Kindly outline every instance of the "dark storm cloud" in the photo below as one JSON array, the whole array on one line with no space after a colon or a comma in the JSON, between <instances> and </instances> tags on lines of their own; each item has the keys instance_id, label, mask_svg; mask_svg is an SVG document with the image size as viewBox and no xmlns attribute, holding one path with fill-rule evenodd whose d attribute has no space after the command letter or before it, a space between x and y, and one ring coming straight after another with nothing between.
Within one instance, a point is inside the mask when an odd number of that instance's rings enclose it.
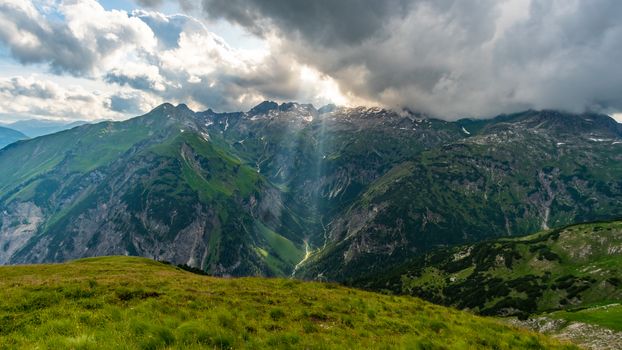
<instances>
[{"instance_id":1,"label":"dark storm cloud","mask_svg":"<svg viewBox=\"0 0 622 350\"><path fill-rule=\"evenodd\" d=\"M388 18L404 16L409 6L409 0L388 0L384 1L370 0L326 0L304 1L278 0L271 1L221 0L203 0L203 6L209 17L222 17L246 27L256 33L261 34L271 30L273 25L283 29L288 29L312 42L325 45L334 45L358 43L377 34L385 25Z\"/></svg>"},{"instance_id":2,"label":"dark storm cloud","mask_svg":"<svg viewBox=\"0 0 622 350\"><path fill-rule=\"evenodd\" d=\"M395 108L403 107L447 118L470 116L481 117L531 108L551 108L581 111L588 109L609 112L622 112L622 71L618 66L622 59L622 2L615 0L585 0L563 1L541 0L325 0L303 1L281 0L179 0L182 10L201 6L208 18L228 20L266 39L265 49L237 50L235 42L226 43L199 20L188 15L166 15L152 11L106 11L94 0L69 0L40 5L24 0L5 0L0 3L0 45L15 59L25 64L43 63L54 73L84 76L115 85L115 93L133 91L135 96L123 95L107 100L106 105L116 111L131 111L133 107L160 99L202 104L220 110L241 110L264 99L312 102L336 96L333 80L338 83L342 93L353 101L368 101ZM17 87L5 82L5 95L16 93L35 98L53 100L49 86L26 86L20 93ZM136 0L141 6L161 8L165 0ZM331 85L322 85L320 79L327 78ZM96 97L97 105L102 106L102 98ZM310 80L308 72L319 75Z\"/></svg>"},{"instance_id":3,"label":"dark storm cloud","mask_svg":"<svg viewBox=\"0 0 622 350\"><path fill-rule=\"evenodd\" d=\"M283 41L279 50L294 54L297 60L312 66L337 80L343 89L359 97L396 107L406 107L452 118L463 116L486 116L528 108L555 108L579 111L587 109L600 110L622 110L622 71L618 67L622 57L622 2L614 0L551 1L547 0L513 1L474 0L470 1L447 0L375 1L371 0L319 1L203 0L203 7L208 17L223 18L243 26L252 32L267 37L275 33ZM525 17L518 13L521 6L525 8Z\"/></svg>"},{"instance_id":4,"label":"dark storm cloud","mask_svg":"<svg viewBox=\"0 0 622 350\"><path fill-rule=\"evenodd\" d=\"M515 76L513 80L522 84L515 84L514 88L518 93L527 94L527 84L531 85L533 93L529 94L529 99L534 105L539 106L575 110L590 109L608 111L613 110L622 111L622 96L618 93L622 87L622 72L618 67L622 59L622 1L595 0L593 1L579 1L576 6L562 5L544 1L533 1L528 19L509 29L503 40L496 45L493 53L498 71L500 76Z\"/></svg>"},{"instance_id":5,"label":"dark storm cloud","mask_svg":"<svg viewBox=\"0 0 622 350\"><path fill-rule=\"evenodd\" d=\"M105 107L111 110L116 112L134 114L138 114L142 112L141 107L142 100L139 94L131 94L129 95L115 95L111 96L109 101L105 103Z\"/></svg>"},{"instance_id":6,"label":"dark storm cloud","mask_svg":"<svg viewBox=\"0 0 622 350\"><path fill-rule=\"evenodd\" d=\"M150 77L146 75L140 75L132 76L126 75L121 72L117 71L113 71L108 73L104 76L104 80L108 83L115 83L123 86L127 85L135 89L145 91L154 91L154 83Z\"/></svg>"},{"instance_id":7,"label":"dark storm cloud","mask_svg":"<svg viewBox=\"0 0 622 350\"><path fill-rule=\"evenodd\" d=\"M163 2L163 0L136 0L136 2L140 5L147 7L156 7L160 6Z\"/></svg>"}]
</instances>

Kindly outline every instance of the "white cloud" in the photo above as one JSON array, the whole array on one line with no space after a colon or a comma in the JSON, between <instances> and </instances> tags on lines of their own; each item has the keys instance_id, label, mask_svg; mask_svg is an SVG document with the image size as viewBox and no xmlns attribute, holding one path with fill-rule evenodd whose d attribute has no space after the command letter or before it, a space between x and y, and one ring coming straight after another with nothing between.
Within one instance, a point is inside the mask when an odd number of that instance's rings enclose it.
<instances>
[{"instance_id":1,"label":"white cloud","mask_svg":"<svg viewBox=\"0 0 622 350\"><path fill-rule=\"evenodd\" d=\"M72 34L80 43L81 48L92 52L95 59L94 66L101 71L125 65L127 61L140 56L148 52L153 52L157 46L157 39L148 25L138 18L129 15L124 11L113 10L108 12L97 2L93 0L72 0L63 2L58 9L64 17L65 24Z\"/></svg>"},{"instance_id":2,"label":"white cloud","mask_svg":"<svg viewBox=\"0 0 622 350\"><path fill-rule=\"evenodd\" d=\"M93 118L80 112L78 108L87 108L89 114L98 113L100 118L128 116L143 112L160 102L186 103L195 109L244 110L264 100L288 101L293 100L321 104L330 102L346 104L352 100L352 95L342 94L335 79L308 65L299 63L293 55L280 51L281 43L277 38L265 39L264 44L252 49L236 49L210 30L198 19L184 14L166 15L152 11L136 10L129 13L117 10L106 10L94 0L68 0L57 2L45 2L44 6L35 6L32 1L18 1L0 3L0 25L0 42L4 43L14 58L26 65L33 64L32 71L38 71L42 62L58 79L45 73L46 79L37 78L30 90L24 90L24 95L16 99L22 106L13 103L2 112L50 117L56 113L61 113L63 118ZM97 82L104 86L101 93L90 93L98 107L79 102L72 109L64 99L69 92L61 89L55 98L45 98L43 104L51 108L40 108L41 104L31 104L36 84L46 80L61 80L64 73L70 73L78 83ZM52 106L54 100L57 107Z\"/></svg>"},{"instance_id":3,"label":"white cloud","mask_svg":"<svg viewBox=\"0 0 622 350\"><path fill-rule=\"evenodd\" d=\"M9 120L40 118L67 120L88 120L111 119L126 119L126 111L122 109L115 111L112 107L112 101L119 103L119 98L132 98L134 104L138 104L138 108L134 108L131 112L153 107L156 103L146 95L137 95L134 91L122 90L114 94L88 90L78 85L62 86L54 82L36 75L26 77L20 76L9 78L0 78L0 98L3 102L0 106L0 119Z\"/></svg>"},{"instance_id":4,"label":"white cloud","mask_svg":"<svg viewBox=\"0 0 622 350\"><path fill-rule=\"evenodd\" d=\"M314 5L283 0L267 3L253 1L224 3L208 0L203 2L211 12L208 16L224 18L260 35L261 44L249 51L237 48L209 30L210 21L182 14L166 15L155 11L135 10L130 12L105 9L94 0L41 1L35 6L32 1L4 0L0 5L0 38L13 58L37 71L42 64L59 78L47 76L45 80L58 81L69 73L87 87L93 81L105 87L97 95L107 114L131 116L161 102L186 103L196 109L244 110L263 100L310 102L318 106L329 102L348 105L371 104L408 108L443 117L486 116L532 108L556 108L574 111L591 110L609 112L622 111L622 102L617 93L622 87L616 63L621 59L622 24L615 20L622 7L611 0L597 0L593 7L585 1L489 0L467 3L454 0L391 0L380 3L369 0L353 1L368 7L324 0ZM23 90L24 97L46 91Z\"/></svg>"},{"instance_id":5,"label":"white cloud","mask_svg":"<svg viewBox=\"0 0 622 350\"><path fill-rule=\"evenodd\" d=\"M0 42L5 44L14 58L25 64L48 63L51 70L58 73L68 73L79 76L96 76L112 66L116 66L126 61L129 56L139 55L144 51L152 51L156 44L156 40L150 28L139 19L129 16L125 11L107 11L94 0L77 0L48 3L44 6L36 7L32 1L14 0L6 0L0 3Z\"/></svg>"}]
</instances>

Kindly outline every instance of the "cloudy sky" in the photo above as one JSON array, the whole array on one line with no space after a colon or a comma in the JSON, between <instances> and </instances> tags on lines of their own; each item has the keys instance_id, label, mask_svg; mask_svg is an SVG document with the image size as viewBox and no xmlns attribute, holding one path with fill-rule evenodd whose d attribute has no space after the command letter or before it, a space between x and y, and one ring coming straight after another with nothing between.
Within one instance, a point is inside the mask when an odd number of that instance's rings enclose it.
<instances>
[{"instance_id":1,"label":"cloudy sky","mask_svg":"<svg viewBox=\"0 0 622 350\"><path fill-rule=\"evenodd\" d=\"M0 121L39 118L75 120L122 119L142 113L163 102L183 102L198 110L211 108L217 111L246 110L264 100L305 102L320 106L329 102L342 105L376 105L420 111L442 118L486 117L528 109L554 108L577 112L589 110L620 116L622 101L622 1L616 0L199 0L0 0Z\"/></svg>"}]
</instances>

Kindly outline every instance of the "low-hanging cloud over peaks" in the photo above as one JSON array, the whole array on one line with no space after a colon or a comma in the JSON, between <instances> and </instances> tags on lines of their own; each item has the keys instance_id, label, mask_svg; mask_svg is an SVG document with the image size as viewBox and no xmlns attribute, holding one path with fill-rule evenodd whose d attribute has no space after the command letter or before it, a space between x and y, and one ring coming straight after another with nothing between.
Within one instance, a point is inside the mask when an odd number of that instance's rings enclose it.
<instances>
[{"instance_id":1,"label":"low-hanging cloud over peaks","mask_svg":"<svg viewBox=\"0 0 622 350\"><path fill-rule=\"evenodd\" d=\"M317 1L255 0L135 0L134 4L141 8L111 9L94 0L70 0L49 2L40 0L3 0L0 4L0 51L34 74L0 72L6 86L14 79L25 79L33 83L31 90L23 90L23 97L62 104L76 113L72 100L60 100L67 90L61 82L55 96L36 96L36 83L42 86L69 76L89 94L107 118L130 116L162 102L187 103L194 109L210 108L221 111L246 110L263 100L292 101L316 104L377 105L399 109L405 108L448 119L464 117L486 117L528 109L560 109L578 112L589 110L609 113L622 112L622 74L617 67L622 58L622 3L614 0L398 0L376 1L369 0ZM217 34L219 23L225 23L262 44L256 47L245 47L228 35L229 41ZM2 109L5 114L32 114L27 107L10 103ZM3 95L20 95L18 87L4 87ZM161 13L175 3L180 13Z\"/></svg>"},{"instance_id":2,"label":"low-hanging cloud over peaks","mask_svg":"<svg viewBox=\"0 0 622 350\"><path fill-rule=\"evenodd\" d=\"M622 20L622 3L615 0L577 0L571 1L529 0L481 0L473 1L443 0L379 1L367 0L298 2L294 1L233 1L203 0L203 7L209 17L227 19L261 35L276 32L284 39L280 49L294 54L297 59L336 79L341 89L361 98L396 107L406 107L448 117L471 116L486 116L528 108L556 108L574 111L593 110L614 111L622 109L622 98L617 93L622 87L622 77L617 66L622 57Z\"/></svg>"}]
</instances>

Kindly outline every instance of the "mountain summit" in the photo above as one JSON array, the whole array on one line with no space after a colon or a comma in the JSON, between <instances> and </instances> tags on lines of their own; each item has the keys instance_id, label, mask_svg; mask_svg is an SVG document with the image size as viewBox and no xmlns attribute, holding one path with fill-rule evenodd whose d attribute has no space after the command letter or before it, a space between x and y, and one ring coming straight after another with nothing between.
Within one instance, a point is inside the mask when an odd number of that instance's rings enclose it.
<instances>
[{"instance_id":1,"label":"mountain summit","mask_svg":"<svg viewBox=\"0 0 622 350\"><path fill-rule=\"evenodd\" d=\"M21 140L27 139L28 137L22 133L16 130L10 129L11 128L0 127L0 149L14 142Z\"/></svg>"}]
</instances>

